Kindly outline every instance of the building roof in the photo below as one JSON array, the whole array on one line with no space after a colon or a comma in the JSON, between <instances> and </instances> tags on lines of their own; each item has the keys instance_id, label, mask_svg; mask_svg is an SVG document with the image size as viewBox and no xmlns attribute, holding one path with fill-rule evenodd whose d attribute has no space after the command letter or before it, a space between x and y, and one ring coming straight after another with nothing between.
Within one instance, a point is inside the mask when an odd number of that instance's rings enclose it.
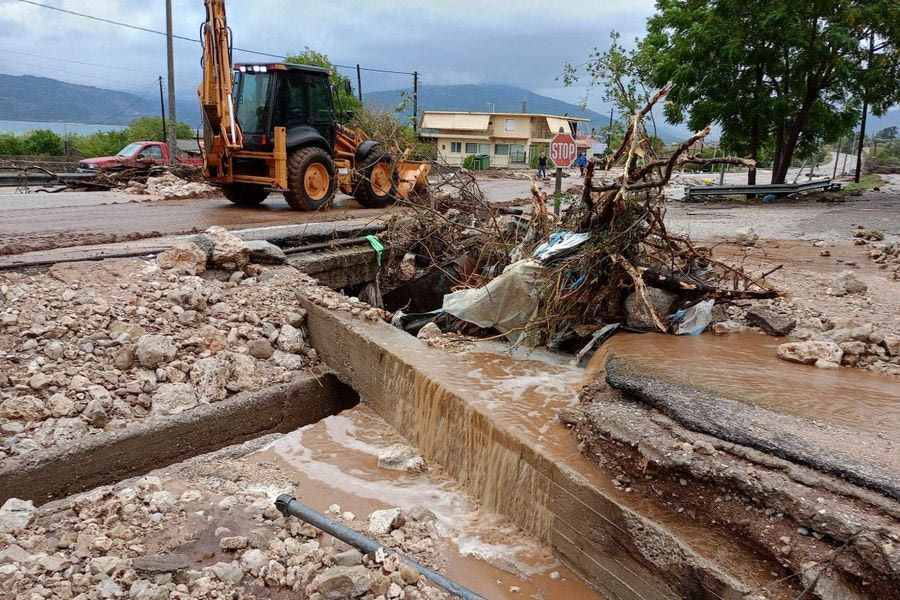
<instances>
[{"instance_id":1,"label":"building roof","mask_svg":"<svg viewBox=\"0 0 900 600\"><path fill-rule=\"evenodd\" d=\"M456 113L437 113L430 111L426 111L423 116L422 129L439 129L462 130L483 131L488 129L490 117L488 114Z\"/></svg>"},{"instance_id":2,"label":"building roof","mask_svg":"<svg viewBox=\"0 0 900 600\"><path fill-rule=\"evenodd\" d=\"M470 115L505 116L517 116L542 117L569 121L588 122L591 120L587 118L561 115L555 115L540 113L504 112L490 112L468 111L447 111L425 110L422 115Z\"/></svg>"}]
</instances>

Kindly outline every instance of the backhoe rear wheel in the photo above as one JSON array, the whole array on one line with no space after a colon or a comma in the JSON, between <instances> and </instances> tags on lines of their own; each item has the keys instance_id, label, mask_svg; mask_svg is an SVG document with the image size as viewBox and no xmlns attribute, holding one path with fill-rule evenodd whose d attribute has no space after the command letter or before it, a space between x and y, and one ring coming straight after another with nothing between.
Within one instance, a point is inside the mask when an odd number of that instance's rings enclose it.
<instances>
[{"instance_id":1,"label":"backhoe rear wheel","mask_svg":"<svg viewBox=\"0 0 900 600\"><path fill-rule=\"evenodd\" d=\"M390 161L390 157L386 155L382 147L376 146L371 149L358 161L357 168L361 169L364 177L358 184L354 192L354 197L364 208L383 208L394 203L398 194L397 184L398 176Z\"/></svg>"},{"instance_id":2,"label":"backhoe rear wheel","mask_svg":"<svg viewBox=\"0 0 900 600\"><path fill-rule=\"evenodd\" d=\"M337 188L333 162L327 152L317 147L305 147L293 151L288 159L287 174L289 190L284 193L285 199L292 208L303 211L309 211L316 210L328 204L334 198Z\"/></svg>"},{"instance_id":3,"label":"backhoe rear wheel","mask_svg":"<svg viewBox=\"0 0 900 600\"><path fill-rule=\"evenodd\" d=\"M257 205L263 202L267 197L269 193L263 186L243 183L234 183L221 186L225 198L236 204L246 206Z\"/></svg>"}]
</instances>

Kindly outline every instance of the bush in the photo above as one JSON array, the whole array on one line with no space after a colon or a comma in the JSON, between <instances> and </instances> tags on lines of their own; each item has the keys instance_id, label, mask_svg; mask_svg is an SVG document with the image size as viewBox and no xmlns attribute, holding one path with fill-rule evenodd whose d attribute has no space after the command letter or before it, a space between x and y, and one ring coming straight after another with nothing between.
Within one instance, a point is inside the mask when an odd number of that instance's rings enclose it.
<instances>
[{"instance_id":1,"label":"bush","mask_svg":"<svg viewBox=\"0 0 900 600\"><path fill-rule=\"evenodd\" d=\"M418 138L411 125L402 123L393 111L381 110L366 107L358 110L354 115L351 123L352 127L360 129L370 138L379 142L389 151L399 147L401 152L409 150L408 157L413 160L432 160L436 158L436 145L432 142L423 141Z\"/></svg>"},{"instance_id":2,"label":"bush","mask_svg":"<svg viewBox=\"0 0 900 600\"><path fill-rule=\"evenodd\" d=\"M476 155L473 154L465 156L462 162L462 167L469 170L474 170L475 165Z\"/></svg>"},{"instance_id":3,"label":"bush","mask_svg":"<svg viewBox=\"0 0 900 600\"><path fill-rule=\"evenodd\" d=\"M0 133L0 155L20 155L24 154L24 147L21 138L11 133Z\"/></svg>"},{"instance_id":4,"label":"bush","mask_svg":"<svg viewBox=\"0 0 900 600\"><path fill-rule=\"evenodd\" d=\"M63 145L61 137L50 130L43 129L31 131L25 134L22 139L23 154L32 155L57 156L63 154Z\"/></svg>"},{"instance_id":5,"label":"bush","mask_svg":"<svg viewBox=\"0 0 900 600\"><path fill-rule=\"evenodd\" d=\"M79 154L85 158L114 155L129 143L137 141L165 141L161 117L148 117L135 120L127 127L121 130L98 132L84 136L78 136L74 141ZM181 139L192 139L196 136L193 128L185 123L176 123L176 138Z\"/></svg>"}]
</instances>

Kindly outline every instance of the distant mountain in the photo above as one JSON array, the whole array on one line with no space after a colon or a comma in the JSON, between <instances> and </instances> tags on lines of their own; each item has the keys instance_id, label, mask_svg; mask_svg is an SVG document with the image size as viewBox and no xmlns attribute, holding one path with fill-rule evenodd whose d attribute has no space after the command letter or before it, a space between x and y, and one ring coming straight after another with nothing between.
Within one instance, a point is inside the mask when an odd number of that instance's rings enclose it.
<instances>
[{"instance_id":1,"label":"distant mountain","mask_svg":"<svg viewBox=\"0 0 900 600\"><path fill-rule=\"evenodd\" d=\"M867 119L867 126L866 124L867 135L874 134L883 129L893 126L900 128L900 109L893 109L878 117L871 115Z\"/></svg>"},{"instance_id":2,"label":"distant mountain","mask_svg":"<svg viewBox=\"0 0 900 600\"><path fill-rule=\"evenodd\" d=\"M467 84L463 85L424 85L419 87L419 99L418 104L420 113L425 110L453 110L483 112L487 111L506 112L521 112L523 99L527 99L527 112L582 117L589 119L585 127L579 126L580 131L589 132L591 128L599 129L609 124L609 117L590 110L585 110L574 104L539 94L523 88L498 84L482 85ZM399 105L405 95L411 95L411 89L364 93L364 101L368 104L384 108L393 108ZM657 119L658 133L665 142L681 141L690 134L684 129L659 123L662 119ZM412 111L411 105L406 108L404 116L408 117Z\"/></svg>"},{"instance_id":3,"label":"distant mountain","mask_svg":"<svg viewBox=\"0 0 900 600\"><path fill-rule=\"evenodd\" d=\"M17 76L0 74L0 120L43 121L117 125L125 125L142 116L155 116L161 114L156 87L143 98L130 93L68 83L48 78L25 75ZM200 119L198 104L176 101L177 119L197 127Z\"/></svg>"}]
</instances>

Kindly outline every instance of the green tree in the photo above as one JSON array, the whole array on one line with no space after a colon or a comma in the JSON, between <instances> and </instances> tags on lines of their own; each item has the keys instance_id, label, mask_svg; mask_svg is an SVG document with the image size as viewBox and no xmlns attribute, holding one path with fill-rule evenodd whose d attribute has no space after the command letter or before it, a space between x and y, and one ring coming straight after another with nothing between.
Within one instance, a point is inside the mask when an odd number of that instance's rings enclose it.
<instances>
[{"instance_id":1,"label":"green tree","mask_svg":"<svg viewBox=\"0 0 900 600\"><path fill-rule=\"evenodd\" d=\"M900 87L896 84L900 61L897 50L900 43L900 4L893 0L823 0L799 3L788 0L657 0L657 13L648 20L648 35L642 44L643 64L654 64L649 76L656 86L671 81L676 85L667 100L666 115L671 122L686 120L693 129L718 122L723 130L722 143L727 147L745 150L753 157L767 140L774 140L773 183L783 183L795 153L812 155L823 143L831 143L848 134L860 115L860 103L867 102L875 114L881 114L900 99Z\"/></svg>"},{"instance_id":2,"label":"green tree","mask_svg":"<svg viewBox=\"0 0 900 600\"><path fill-rule=\"evenodd\" d=\"M340 74L325 54L306 47L303 51L286 57L285 62L295 64L304 64L323 68L329 70L331 82L335 91L335 104L337 111L337 117L340 122L347 123L351 120L351 116L356 113L362 108L362 104L355 95L349 78Z\"/></svg>"},{"instance_id":3,"label":"green tree","mask_svg":"<svg viewBox=\"0 0 900 600\"><path fill-rule=\"evenodd\" d=\"M41 129L28 132L24 135L22 141L24 154L33 155L57 156L63 154L63 145L61 137L52 131L47 129Z\"/></svg>"},{"instance_id":4,"label":"green tree","mask_svg":"<svg viewBox=\"0 0 900 600\"><path fill-rule=\"evenodd\" d=\"M76 137L74 143L79 155L86 158L90 157L114 155L129 143L137 141L165 141L161 117L151 117L147 116L135 120L127 127L120 130L97 132L89 135ZM176 134L178 139L193 139L196 134L193 128L189 124L178 122L176 126Z\"/></svg>"},{"instance_id":5,"label":"green tree","mask_svg":"<svg viewBox=\"0 0 900 600\"><path fill-rule=\"evenodd\" d=\"M876 135L876 139L889 140L897 139L898 133L898 126L891 126L880 130Z\"/></svg>"},{"instance_id":6,"label":"green tree","mask_svg":"<svg viewBox=\"0 0 900 600\"><path fill-rule=\"evenodd\" d=\"M24 147L21 138L11 133L0 133L0 155L18 156L24 154Z\"/></svg>"}]
</instances>

